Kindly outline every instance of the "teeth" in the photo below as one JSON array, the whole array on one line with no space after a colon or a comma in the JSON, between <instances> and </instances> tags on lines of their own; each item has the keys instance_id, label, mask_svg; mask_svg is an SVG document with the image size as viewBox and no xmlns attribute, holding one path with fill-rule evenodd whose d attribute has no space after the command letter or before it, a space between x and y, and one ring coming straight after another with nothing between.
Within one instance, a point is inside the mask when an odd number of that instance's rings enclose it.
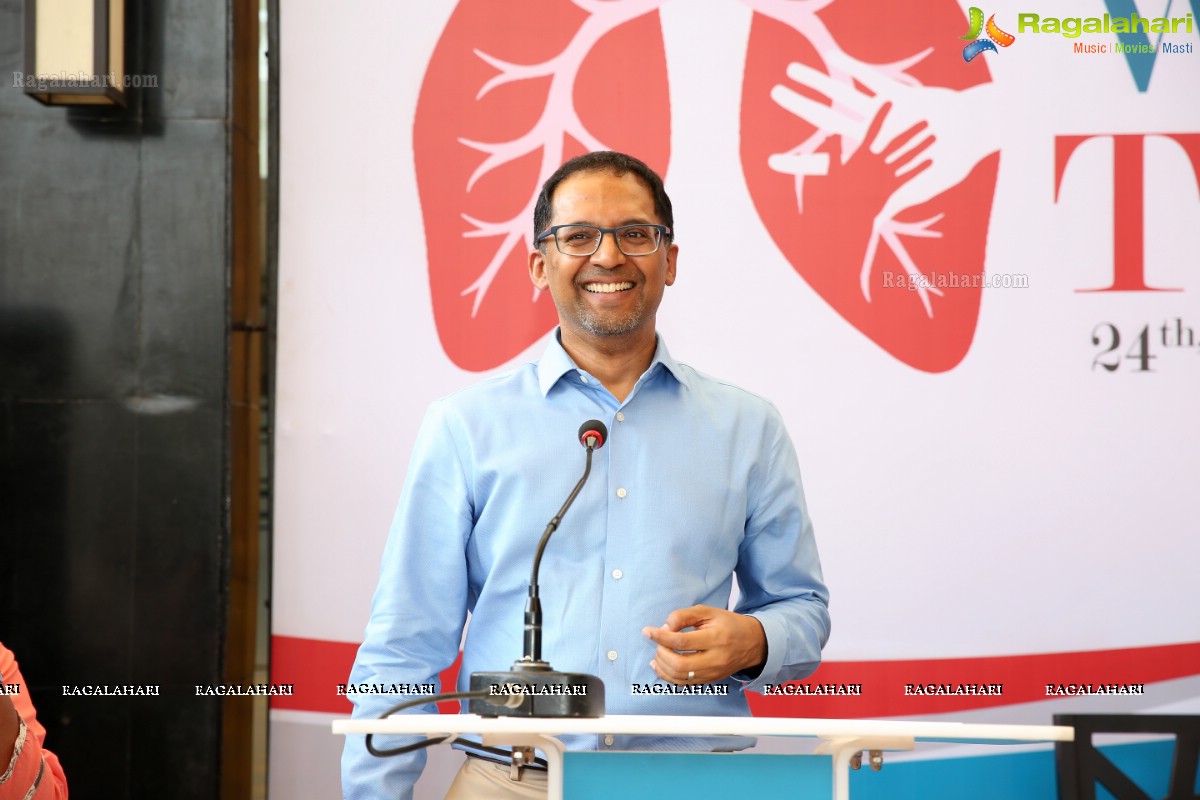
<instances>
[{"instance_id":1,"label":"teeth","mask_svg":"<svg viewBox=\"0 0 1200 800\"><path fill-rule=\"evenodd\" d=\"M634 284L631 282L621 282L619 283L593 284L588 284L584 287L587 291L595 293L611 293L626 290L632 288Z\"/></svg>"}]
</instances>

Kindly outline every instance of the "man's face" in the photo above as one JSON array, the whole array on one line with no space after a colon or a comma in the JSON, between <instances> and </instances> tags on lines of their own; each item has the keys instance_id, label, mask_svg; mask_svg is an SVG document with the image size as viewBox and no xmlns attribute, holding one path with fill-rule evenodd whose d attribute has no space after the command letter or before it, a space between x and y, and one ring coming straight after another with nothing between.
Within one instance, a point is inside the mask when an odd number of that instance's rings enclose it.
<instances>
[{"instance_id":1,"label":"man's face","mask_svg":"<svg viewBox=\"0 0 1200 800\"><path fill-rule=\"evenodd\" d=\"M590 256L570 256L559 252L552 236L530 254L529 266L532 282L540 289L551 291L564 332L601 344L600 340L654 330L655 315L666 286L673 284L678 247L664 239L657 252L642 256L622 255L612 234L604 234L598 251ZM641 223L663 224L655 213L652 193L633 172L618 176L606 171L576 173L558 184L551 203L551 225L584 224L608 228Z\"/></svg>"}]
</instances>

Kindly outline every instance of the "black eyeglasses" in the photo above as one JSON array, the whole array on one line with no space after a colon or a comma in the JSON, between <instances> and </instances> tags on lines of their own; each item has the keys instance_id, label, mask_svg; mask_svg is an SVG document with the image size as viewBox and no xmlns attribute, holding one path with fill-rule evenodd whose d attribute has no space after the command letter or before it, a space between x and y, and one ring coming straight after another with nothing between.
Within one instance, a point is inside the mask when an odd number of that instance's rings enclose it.
<instances>
[{"instance_id":1,"label":"black eyeglasses","mask_svg":"<svg viewBox=\"0 0 1200 800\"><path fill-rule=\"evenodd\" d=\"M561 253L573 256L590 256L598 251L604 234L612 234L620 251L626 256L640 256L652 254L658 250L664 237L672 233L667 226L655 224L636 224L610 228L573 224L553 226L537 236L535 242L540 243L550 237L554 238L556 246Z\"/></svg>"}]
</instances>

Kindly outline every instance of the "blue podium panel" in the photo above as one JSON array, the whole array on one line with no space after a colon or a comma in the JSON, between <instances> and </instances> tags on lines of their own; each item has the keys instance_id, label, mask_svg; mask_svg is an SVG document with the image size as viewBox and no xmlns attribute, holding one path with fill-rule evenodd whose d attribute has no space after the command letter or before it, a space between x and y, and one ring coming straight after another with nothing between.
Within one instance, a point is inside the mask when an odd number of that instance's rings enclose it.
<instances>
[{"instance_id":1,"label":"blue podium panel","mask_svg":"<svg viewBox=\"0 0 1200 800\"><path fill-rule=\"evenodd\" d=\"M850 796L856 800L1033 800L1054 800L1058 798L1053 749L1007 754L1000 752L985 755L939 759L889 762L885 753L885 767L877 773L866 768L850 774ZM1151 797L1164 797L1167 792L1173 752L1172 740L1107 746L1099 748L1115 765ZM1096 800L1113 800L1112 795L1100 786L1096 786ZM1196 792L1200 795L1200 774L1196 782Z\"/></svg>"},{"instance_id":2,"label":"blue podium panel","mask_svg":"<svg viewBox=\"0 0 1200 800\"><path fill-rule=\"evenodd\" d=\"M886 753L884 767L877 773L864 766L860 771L850 773L850 797L856 800L1057 800L1053 750L1044 751L890 762Z\"/></svg>"},{"instance_id":3,"label":"blue podium panel","mask_svg":"<svg viewBox=\"0 0 1200 800\"><path fill-rule=\"evenodd\" d=\"M720 753L565 752L563 800L661 800L672 797L685 797L689 800L730 800L753 797L805 800L828 800L832 793L832 760L830 756Z\"/></svg>"}]
</instances>

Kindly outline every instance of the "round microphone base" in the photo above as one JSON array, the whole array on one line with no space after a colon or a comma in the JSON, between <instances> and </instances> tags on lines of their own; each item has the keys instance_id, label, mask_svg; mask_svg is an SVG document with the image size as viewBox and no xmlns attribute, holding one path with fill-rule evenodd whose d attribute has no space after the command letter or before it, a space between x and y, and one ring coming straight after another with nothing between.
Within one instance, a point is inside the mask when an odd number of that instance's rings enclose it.
<instances>
[{"instance_id":1,"label":"round microphone base","mask_svg":"<svg viewBox=\"0 0 1200 800\"><path fill-rule=\"evenodd\" d=\"M471 674L470 691L487 691L488 697L472 698L469 702L468 712L485 717L600 718L605 714L605 694L603 681L596 676L577 673L564 673L551 670L546 662L517 662L512 672L479 672Z\"/></svg>"}]
</instances>

